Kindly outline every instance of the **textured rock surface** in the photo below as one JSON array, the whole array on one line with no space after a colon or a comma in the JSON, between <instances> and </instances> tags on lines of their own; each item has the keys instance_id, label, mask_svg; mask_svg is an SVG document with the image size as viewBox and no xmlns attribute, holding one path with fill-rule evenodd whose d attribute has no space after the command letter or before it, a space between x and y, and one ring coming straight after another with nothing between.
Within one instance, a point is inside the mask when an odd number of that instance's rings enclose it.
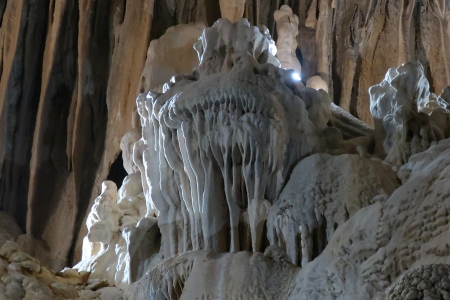
<instances>
[{"instance_id":1,"label":"textured rock surface","mask_svg":"<svg viewBox=\"0 0 450 300\"><path fill-rule=\"evenodd\" d=\"M277 257L271 257L261 253L242 252L221 254L204 251L193 251L167 260L157 266L129 289L125 296L129 299L215 299L225 296L223 291L227 289L226 298L231 299L278 299L288 294L292 279L298 271L296 267L288 262Z\"/></svg>"},{"instance_id":2,"label":"textured rock surface","mask_svg":"<svg viewBox=\"0 0 450 300\"><path fill-rule=\"evenodd\" d=\"M221 13L222 18L226 18L232 22L234 23L243 17L245 6L245 0L221 0L219 1Z\"/></svg>"},{"instance_id":3,"label":"textured rock surface","mask_svg":"<svg viewBox=\"0 0 450 300\"><path fill-rule=\"evenodd\" d=\"M16 241L19 236L23 233L22 231L13 217L7 213L3 211L0 211L0 245L7 241Z\"/></svg>"},{"instance_id":4,"label":"textured rock surface","mask_svg":"<svg viewBox=\"0 0 450 300\"><path fill-rule=\"evenodd\" d=\"M158 221L153 217L147 217L147 211L139 173L135 173L126 177L118 192L114 182L106 181L102 183L102 192L96 199L87 220L88 233L83 242L83 260L74 267L79 270L90 272L92 279L105 280L117 286L123 287L141 277L143 272L143 267L152 256L157 256L160 247L159 238L160 231L156 223Z\"/></svg>"},{"instance_id":5,"label":"textured rock surface","mask_svg":"<svg viewBox=\"0 0 450 300\"><path fill-rule=\"evenodd\" d=\"M308 292L303 299L310 299L309 295L321 295L329 299L371 299L388 287L403 273L423 265L440 263L449 264L447 236L449 225L447 206L449 201L446 184L449 175L448 168L449 140L445 140L432 147L428 151L413 156L408 164L401 169L399 174L405 183L396 190L386 202L381 202L364 208L337 230L332 240L328 245L323 254L301 271L298 278L298 292L305 288ZM332 284L319 283L322 277L332 278ZM321 269L323 263L328 268Z\"/></svg>"},{"instance_id":6,"label":"textured rock surface","mask_svg":"<svg viewBox=\"0 0 450 300\"><path fill-rule=\"evenodd\" d=\"M433 299L450 299L450 294L449 265L441 264L433 264L431 265L422 266L405 274L394 286L390 288L385 299L426 299L424 298Z\"/></svg>"},{"instance_id":7,"label":"textured rock surface","mask_svg":"<svg viewBox=\"0 0 450 300\"><path fill-rule=\"evenodd\" d=\"M300 63L297 58L296 54L297 44L297 37L298 33L299 21L298 16L294 14L291 8L287 5L283 5L279 10L275 11L274 16L275 21L277 25L276 28L278 37L276 47L277 45L277 57L280 62L281 67L287 69L292 69L296 71L300 76L301 72L301 67Z\"/></svg>"},{"instance_id":8,"label":"textured rock surface","mask_svg":"<svg viewBox=\"0 0 450 300\"><path fill-rule=\"evenodd\" d=\"M316 154L302 160L293 170L290 176L291 178L270 210L267 226L270 243L281 247L289 255L291 262L304 266L320 254L332 238L336 229L344 223L362 208L379 201L383 202L398 186L396 175L389 165L377 160L371 160L355 155L347 155L334 156L327 154Z\"/></svg>"},{"instance_id":9,"label":"textured rock surface","mask_svg":"<svg viewBox=\"0 0 450 300\"><path fill-rule=\"evenodd\" d=\"M336 7L333 11L333 17L327 14L328 18L333 19L333 26L336 33L336 45L328 49L328 55L336 65L328 72L333 75L333 94L335 100L339 99L341 106L351 111L363 120L370 123L368 88L382 80L387 69L415 59L423 64L428 79L432 82L431 91L439 95L443 88L450 84L445 74L446 62L449 58L448 49L444 51L440 50L442 42L448 45L450 36L448 28L440 31L439 19L433 14L433 3L444 3L441 13L448 22L449 8L445 6L445 1L406 1L386 0L382 1L336 1ZM319 22L329 22L325 17L321 19L319 14Z\"/></svg>"},{"instance_id":10,"label":"textured rock surface","mask_svg":"<svg viewBox=\"0 0 450 300\"><path fill-rule=\"evenodd\" d=\"M407 162L410 156L423 151L440 140L449 137L448 103L443 96L438 97L429 91L429 84L425 76L422 65L415 63L407 63L397 68L393 68L388 71L384 80L378 85L371 87L369 91L371 98L371 111L375 121L376 149L378 154L386 153L386 161L390 162L399 166Z\"/></svg>"},{"instance_id":11,"label":"textured rock surface","mask_svg":"<svg viewBox=\"0 0 450 300\"><path fill-rule=\"evenodd\" d=\"M193 48L193 44L197 41L205 26L201 23L195 24L181 24L170 28L158 39L152 40L148 49L146 62L142 74L140 92L157 89L162 92L162 85L170 80L171 77L180 74L190 73L194 67L198 64L198 57L196 52Z\"/></svg>"},{"instance_id":12,"label":"textured rock surface","mask_svg":"<svg viewBox=\"0 0 450 300\"><path fill-rule=\"evenodd\" d=\"M0 156L1 176L0 185L2 209L14 215L27 234L24 244L30 243L29 251L53 267L59 268L65 265L83 221L92 195L97 195L100 183L107 176L109 167L119 152L119 142L125 132L130 129L136 91L149 42L153 2L136 0L130 1L87 1L2 1L0 12L1 27L0 32L0 129Z\"/></svg>"},{"instance_id":13,"label":"textured rock surface","mask_svg":"<svg viewBox=\"0 0 450 300\"><path fill-rule=\"evenodd\" d=\"M60 272L55 273L45 267L36 259L21 250L19 245L10 241L3 244L0 249L0 264L1 268L0 273L1 277L0 282L0 299L14 300L29 299L43 300L52 299L58 300L67 299L92 300L113 299L122 299L123 292L116 288L104 288L109 284L104 281L102 282L89 279L89 272L79 272L75 269L65 269Z\"/></svg>"}]
</instances>

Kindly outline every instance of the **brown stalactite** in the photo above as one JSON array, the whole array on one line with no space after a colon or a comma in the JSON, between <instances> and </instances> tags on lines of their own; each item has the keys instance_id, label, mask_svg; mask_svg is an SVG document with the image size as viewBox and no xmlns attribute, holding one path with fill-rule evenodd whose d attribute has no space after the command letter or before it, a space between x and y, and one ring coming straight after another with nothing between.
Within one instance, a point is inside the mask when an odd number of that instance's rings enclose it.
<instances>
[{"instance_id":1,"label":"brown stalactite","mask_svg":"<svg viewBox=\"0 0 450 300\"><path fill-rule=\"evenodd\" d=\"M44 58L40 100L33 142L32 158L30 166L30 181L28 197L27 230L26 246L34 253L53 268L65 265L67 261L65 253L70 249L71 241L61 240L61 236L68 237L72 235L76 214L74 207L77 201L73 173L68 170L67 143L68 132L67 119L70 115L71 101L76 97L77 51L77 41L78 7L69 1L56 1L51 17L52 21L47 36ZM35 239L37 246L30 246Z\"/></svg>"},{"instance_id":2,"label":"brown stalactite","mask_svg":"<svg viewBox=\"0 0 450 300\"><path fill-rule=\"evenodd\" d=\"M316 30L317 58L317 72L322 78L328 84L331 98L333 98L332 93L332 79L331 75L332 73L331 66L333 58L332 39L333 27L333 10L331 6L331 2L328 0L318 0L318 6L319 14L317 26Z\"/></svg>"},{"instance_id":3,"label":"brown stalactite","mask_svg":"<svg viewBox=\"0 0 450 300\"><path fill-rule=\"evenodd\" d=\"M398 60L397 64L400 65L407 62L411 60L413 56L410 51L415 49L413 47L411 50L411 40L410 40L412 28L411 27L412 16L415 8L416 0L402 0L400 6L399 29L398 27L399 36L398 43L399 43L398 47L399 51L398 56Z\"/></svg>"},{"instance_id":4,"label":"brown stalactite","mask_svg":"<svg viewBox=\"0 0 450 300\"><path fill-rule=\"evenodd\" d=\"M444 63L446 84L450 84L450 67L448 63L448 56L447 52L448 52L447 48L449 40L446 43L446 36L450 38L450 31L447 25L448 21L447 15L448 16L446 5L446 0L429 0L428 2L431 10L439 22L440 37L441 47L441 55Z\"/></svg>"}]
</instances>

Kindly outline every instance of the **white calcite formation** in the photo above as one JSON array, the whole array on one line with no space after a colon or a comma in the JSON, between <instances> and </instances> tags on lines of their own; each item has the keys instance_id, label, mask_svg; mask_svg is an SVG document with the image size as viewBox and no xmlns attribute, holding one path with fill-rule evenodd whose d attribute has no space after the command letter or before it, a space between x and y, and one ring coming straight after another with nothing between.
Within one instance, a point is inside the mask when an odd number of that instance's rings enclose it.
<instances>
[{"instance_id":1,"label":"white calcite formation","mask_svg":"<svg viewBox=\"0 0 450 300\"><path fill-rule=\"evenodd\" d=\"M399 166L407 162L410 156L423 151L440 140L449 137L448 97L445 91L442 97L437 97L429 91L429 83L425 76L423 66L416 62L414 63L407 63L397 68L390 68L384 79L379 85L374 86L369 89L371 100L370 109L375 121L376 147L378 154L385 153L387 161Z\"/></svg>"},{"instance_id":2,"label":"white calcite formation","mask_svg":"<svg viewBox=\"0 0 450 300\"><path fill-rule=\"evenodd\" d=\"M277 245L286 251L289 256L291 262L304 266L320 254L334 235L335 230L361 209L376 202L386 200L391 193L398 187L396 176L389 165L381 163L377 160L366 159L358 155L344 155L334 156L327 154L316 154L304 159L294 168L291 174L291 178L276 201L270 209L269 218L267 223L268 237L271 244Z\"/></svg>"},{"instance_id":3,"label":"white calcite formation","mask_svg":"<svg viewBox=\"0 0 450 300\"><path fill-rule=\"evenodd\" d=\"M177 77L168 90L162 95L151 93L138 99L138 110L142 118L143 138L141 145L143 161L150 162L140 167L143 178L151 192L147 199L158 212L158 222L162 235L163 254L170 257L191 250L205 249L218 251L261 250L265 220L271 204L280 191L290 167L298 159L313 152L316 142L316 129L308 117L304 102L294 94L295 83L291 78L291 72L276 67L269 62L277 62L272 53L273 43L267 35L267 30L250 26L244 18L233 24L224 18L211 28L206 29L196 46L201 61L192 76Z\"/></svg>"},{"instance_id":4,"label":"white calcite formation","mask_svg":"<svg viewBox=\"0 0 450 300\"><path fill-rule=\"evenodd\" d=\"M122 156L123 164L124 168L128 174L132 174L138 171L138 169L136 165L133 160L133 151L134 145L141 137L141 129L139 128L135 128L124 135L122 139L120 144L120 148L122 151Z\"/></svg>"},{"instance_id":5,"label":"white calcite formation","mask_svg":"<svg viewBox=\"0 0 450 300\"><path fill-rule=\"evenodd\" d=\"M144 91L158 89L173 76L177 74L190 72L198 63L197 55L191 44L197 41L205 26L201 23L192 23L190 24L181 24L171 27L158 39L152 40L148 49L145 64L141 76L141 80L139 90Z\"/></svg>"},{"instance_id":6,"label":"white calcite formation","mask_svg":"<svg viewBox=\"0 0 450 300\"><path fill-rule=\"evenodd\" d=\"M446 88L439 97L430 93L422 68L417 62L389 70L384 81L370 90L375 131L332 103L326 91L300 86L292 79L292 71L279 68L273 43L265 28L252 27L244 18L235 23L222 19L203 32L195 46L200 62L190 74L176 76L164 86L163 93L148 92L137 97L137 105L143 133L131 132L124 138L122 147L128 175L119 190L113 182L105 182L87 220L89 232L85 240L84 259L76 266L77 272L91 271L90 279L125 289L123 299L396 299L418 299L422 297L446 297L450 291L448 272L450 261L450 195L448 185L450 178L449 100L450 88Z\"/></svg>"},{"instance_id":7,"label":"white calcite formation","mask_svg":"<svg viewBox=\"0 0 450 300\"><path fill-rule=\"evenodd\" d=\"M109 283L119 287L124 287L138 278L139 274L143 272L140 268L145 261L158 253L159 249L158 237L159 231L154 217L146 217L147 211L139 173L133 173L125 178L119 192L114 182L104 181L102 188L102 192L96 200L87 219L88 234L83 241L83 260L75 266L76 269L91 272L91 279L105 280Z\"/></svg>"}]
</instances>

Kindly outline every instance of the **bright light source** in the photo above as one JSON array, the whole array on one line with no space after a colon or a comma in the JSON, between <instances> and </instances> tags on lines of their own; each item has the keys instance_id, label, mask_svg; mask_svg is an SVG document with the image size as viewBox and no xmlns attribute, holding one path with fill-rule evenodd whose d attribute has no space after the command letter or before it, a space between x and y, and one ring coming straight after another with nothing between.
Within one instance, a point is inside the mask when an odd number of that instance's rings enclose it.
<instances>
[{"instance_id":1,"label":"bright light source","mask_svg":"<svg viewBox=\"0 0 450 300\"><path fill-rule=\"evenodd\" d=\"M292 75L292 79L296 81L301 81L301 77L300 76L297 72L293 72Z\"/></svg>"}]
</instances>

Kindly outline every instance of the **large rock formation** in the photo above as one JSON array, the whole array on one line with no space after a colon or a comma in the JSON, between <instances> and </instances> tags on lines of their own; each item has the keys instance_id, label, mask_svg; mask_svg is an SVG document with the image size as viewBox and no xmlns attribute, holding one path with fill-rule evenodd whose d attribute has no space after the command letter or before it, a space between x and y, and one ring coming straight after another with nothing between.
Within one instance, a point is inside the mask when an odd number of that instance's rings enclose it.
<instances>
[{"instance_id":1,"label":"large rock formation","mask_svg":"<svg viewBox=\"0 0 450 300\"><path fill-rule=\"evenodd\" d=\"M134 144L133 174L129 175L118 193L114 183L106 182L88 218L89 233L86 238L84 259L75 268L79 271L90 271L92 279L105 279L124 289L127 299L212 299L224 295L231 299L369 299L407 294L420 295L450 292L450 287L442 283L438 292L419 281L438 281L415 268L426 265L442 273L450 259L445 237L450 225L446 211L449 201L446 191L449 141L446 134L449 128L446 94L436 97L429 90L420 63L409 63L388 71L385 81L371 89L372 111L377 122L375 133L330 103L326 93L302 86L291 77L292 71L280 69L272 51L272 42L264 28L252 27L244 18L234 24L222 18L203 33L195 47L199 54L200 62L191 74L175 76L162 93L149 92L138 97L137 103L142 125L142 138ZM378 154L374 151L381 142L383 146ZM418 115L427 122L417 122Z\"/></svg>"}]
</instances>

